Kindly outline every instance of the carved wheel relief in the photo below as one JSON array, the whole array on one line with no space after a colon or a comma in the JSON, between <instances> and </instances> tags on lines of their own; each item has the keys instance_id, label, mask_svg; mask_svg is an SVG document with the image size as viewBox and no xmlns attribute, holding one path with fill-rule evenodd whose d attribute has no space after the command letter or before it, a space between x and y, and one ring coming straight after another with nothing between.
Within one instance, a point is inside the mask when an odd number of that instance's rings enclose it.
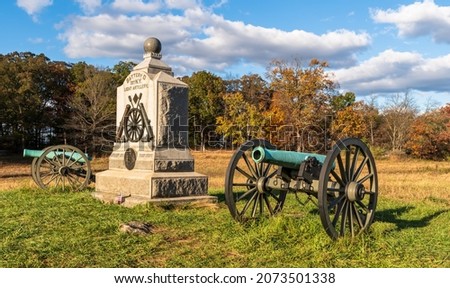
<instances>
[{"instance_id":1,"label":"carved wheel relief","mask_svg":"<svg viewBox=\"0 0 450 288\"><path fill-rule=\"evenodd\" d=\"M138 142L141 141L145 142L149 142L154 139L152 129L150 125L150 121L145 110L143 103L140 102L142 97L142 92L138 96L136 93L133 97L129 96L128 97L130 104L127 104L123 116L122 120L118 129L117 136L118 140L134 142Z\"/></svg>"}]
</instances>

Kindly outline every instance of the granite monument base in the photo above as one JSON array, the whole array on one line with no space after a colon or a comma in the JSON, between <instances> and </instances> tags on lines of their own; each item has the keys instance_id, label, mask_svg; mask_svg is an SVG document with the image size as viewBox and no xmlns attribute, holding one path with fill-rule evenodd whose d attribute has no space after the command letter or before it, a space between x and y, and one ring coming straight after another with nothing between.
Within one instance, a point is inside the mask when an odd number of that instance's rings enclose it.
<instances>
[{"instance_id":1,"label":"granite monument base","mask_svg":"<svg viewBox=\"0 0 450 288\"><path fill-rule=\"evenodd\" d=\"M153 202L157 203L166 202L192 202L197 201L215 203L218 198L207 195L208 179L206 176L195 172L179 172L163 173L135 170L131 171L110 169L106 171L96 174L96 190L93 194L93 196L105 202L119 204L126 206L131 206Z\"/></svg>"},{"instance_id":2,"label":"granite monument base","mask_svg":"<svg viewBox=\"0 0 450 288\"><path fill-rule=\"evenodd\" d=\"M117 145L109 159L109 169L102 172L96 173L95 193L93 191L93 196L105 202L119 204L130 207L139 204L152 203L167 203L206 202L213 203L217 202L217 197L207 195L208 189L208 180L207 176L193 171L194 167L194 161L191 156L188 149L183 150L161 149L154 149L134 143L130 145ZM133 164L133 169L128 169L124 159L128 150L133 148L135 160Z\"/></svg>"}]
</instances>

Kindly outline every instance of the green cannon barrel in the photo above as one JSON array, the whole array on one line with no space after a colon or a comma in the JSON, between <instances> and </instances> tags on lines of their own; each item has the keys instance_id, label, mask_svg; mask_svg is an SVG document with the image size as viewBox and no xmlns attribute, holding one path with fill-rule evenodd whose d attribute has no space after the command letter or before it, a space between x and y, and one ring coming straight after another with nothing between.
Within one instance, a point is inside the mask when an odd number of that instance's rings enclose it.
<instances>
[{"instance_id":1,"label":"green cannon barrel","mask_svg":"<svg viewBox=\"0 0 450 288\"><path fill-rule=\"evenodd\" d=\"M323 164L325 160L326 156L325 155L310 153L299 152L279 150L267 149L261 146L253 148L252 155L252 159L257 163L261 163L261 162L274 164L280 166L292 169L298 169L303 161L304 161L311 157L315 157L319 162Z\"/></svg>"},{"instance_id":2,"label":"green cannon barrel","mask_svg":"<svg viewBox=\"0 0 450 288\"><path fill-rule=\"evenodd\" d=\"M27 157L38 158L42 156L44 152L44 150L38 150L24 149L23 152L23 157ZM69 158L74 161L82 163L85 163L83 156L76 152L65 152L64 154L66 158ZM63 154L63 152L57 151L50 151L46 156L46 158L51 159L55 157L55 156L59 156ZM87 155L85 156L89 159Z\"/></svg>"},{"instance_id":3,"label":"green cannon barrel","mask_svg":"<svg viewBox=\"0 0 450 288\"><path fill-rule=\"evenodd\" d=\"M23 157L27 157L38 158L43 154L43 150L38 150L24 149L23 152Z\"/></svg>"}]
</instances>

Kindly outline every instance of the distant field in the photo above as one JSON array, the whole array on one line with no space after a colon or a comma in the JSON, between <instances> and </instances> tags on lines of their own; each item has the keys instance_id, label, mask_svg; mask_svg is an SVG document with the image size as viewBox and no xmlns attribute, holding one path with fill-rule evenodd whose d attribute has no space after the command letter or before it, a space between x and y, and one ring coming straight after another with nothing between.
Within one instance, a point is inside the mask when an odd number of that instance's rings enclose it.
<instances>
[{"instance_id":1,"label":"distant field","mask_svg":"<svg viewBox=\"0 0 450 288\"><path fill-rule=\"evenodd\" d=\"M450 162L438 162L401 159L377 161L379 181L379 201L374 223L368 233L354 239L344 239L332 242L323 230L316 207L311 204L300 206L293 195L289 195L284 209L278 216L245 225L239 224L232 220L224 202L223 190L226 167L232 152L194 152L196 171L208 175L210 194L218 196L220 201L217 205L170 207L158 207L147 205L130 208L104 204L91 197L88 191L72 193L52 192L37 189L30 176L30 159L0 157L0 219L2 226L0 233L0 267L445 267L450 268ZM119 223L138 220L152 223L154 233L146 236L125 235L118 231ZM94 159L92 163L95 171L107 169L107 159Z\"/></svg>"}]
</instances>

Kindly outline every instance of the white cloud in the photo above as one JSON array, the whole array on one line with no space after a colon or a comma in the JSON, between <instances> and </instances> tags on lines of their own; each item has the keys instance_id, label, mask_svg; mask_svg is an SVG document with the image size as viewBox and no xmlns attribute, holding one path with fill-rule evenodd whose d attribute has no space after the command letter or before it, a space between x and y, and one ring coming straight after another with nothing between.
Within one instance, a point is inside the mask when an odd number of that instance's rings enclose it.
<instances>
[{"instance_id":1,"label":"white cloud","mask_svg":"<svg viewBox=\"0 0 450 288\"><path fill-rule=\"evenodd\" d=\"M394 24L398 30L399 37L415 37L427 35L431 35L436 42L450 43L450 21L450 6L439 6L435 4L433 0L425 0L422 2L418 2L408 5L401 5L397 10L389 9L385 10L377 9L371 11L371 16L374 21L378 23L383 23Z\"/></svg>"},{"instance_id":2,"label":"white cloud","mask_svg":"<svg viewBox=\"0 0 450 288\"><path fill-rule=\"evenodd\" d=\"M391 50L386 50L378 55L353 67L334 70L333 73L343 89L355 92L359 95L366 95L383 92L388 93L404 92L412 89L414 90L444 92L450 91L450 83L447 76L450 75L450 54L433 58L424 58L421 54L412 52L402 52Z\"/></svg>"},{"instance_id":3,"label":"white cloud","mask_svg":"<svg viewBox=\"0 0 450 288\"><path fill-rule=\"evenodd\" d=\"M198 7L201 5L195 0L165 0L165 5L166 3L167 8L172 9L186 9Z\"/></svg>"},{"instance_id":4,"label":"white cloud","mask_svg":"<svg viewBox=\"0 0 450 288\"><path fill-rule=\"evenodd\" d=\"M85 13L89 14L94 13L94 11L102 5L102 0L75 0L81 7L84 12Z\"/></svg>"},{"instance_id":5,"label":"white cloud","mask_svg":"<svg viewBox=\"0 0 450 288\"><path fill-rule=\"evenodd\" d=\"M16 5L26 11L26 13L30 15L31 16L35 16L43 9L48 6L50 6L53 4L53 0L16 0Z\"/></svg>"},{"instance_id":6,"label":"white cloud","mask_svg":"<svg viewBox=\"0 0 450 288\"><path fill-rule=\"evenodd\" d=\"M314 58L328 61L335 66L351 65L355 63L355 53L365 49L371 44L371 37L366 33L358 33L346 30L338 30L319 35L302 30L284 31L279 29L256 26L237 21L231 21L224 18L203 7L195 7L184 11L183 15L161 14L150 16L127 15L115 16L106 14L78 17L73 18L60 37L67 42L65 49L66 54L72 58L95 57L108 57L141 59L143 53L142 46L144 40L150 36L159 38L162 42L164 59L176 61L177 65L184 66L181 70L186 71L194 71L201 69L223 70L238 63L258 64L264 67L274 58L283 59L295 57L307 60Z\"/></svg>"},{"instance_id":7,"label":"white cloud","mask_svg":"<svg viewBox=\"0 0 450 288\"><path fill-rule=\"evenodd\" d=\"M137 12L142 14L155 12L159 10L162 6L161 0L150 1L138 0L115 0L112 4L112 8L122 12Z\"/></svg>"},{"instance_id":8,"label":"white cloud","mask_svg":"<svg viewBox=\"0 0 450 288\"><path fill-rule=\"evenodd\" d=\"M186 26L189 26L186 20L178 16L127 16L123 15L119 16L113 16L105 14L90 17L82 16L74 18L65 32L60 35L63 40L68 41L64 50L67 55L72 58L94 57L131 58L140 59L143 54L143 43L146 37L153 36L161 39L164 38L163 44L163 48L170 43L175 43L182 39L189 36L186 32Z\"/></svg>"}]
</instances>

